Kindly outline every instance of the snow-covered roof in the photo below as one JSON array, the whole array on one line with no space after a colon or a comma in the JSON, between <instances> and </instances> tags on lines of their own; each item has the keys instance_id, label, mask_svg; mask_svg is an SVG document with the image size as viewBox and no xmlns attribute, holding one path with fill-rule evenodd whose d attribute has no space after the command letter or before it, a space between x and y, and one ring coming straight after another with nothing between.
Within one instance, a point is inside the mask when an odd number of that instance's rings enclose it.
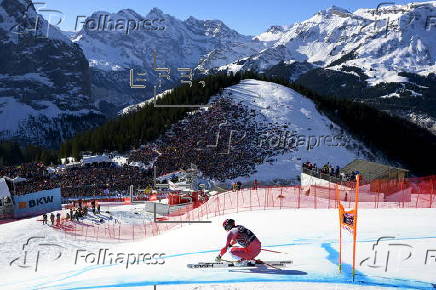
<instances>
[{"instance_id":1,"label":"snow-covered roof","mask_svg":"<svg viewBox=\"0 0 436 290\"><path fill-rule=\"evenodd\" d=\"M105 155L98 155L88 156L84 155L81 161L84 164L98 163L105 162L112 162L112 159Z\"/></svg>"}]
</instances>

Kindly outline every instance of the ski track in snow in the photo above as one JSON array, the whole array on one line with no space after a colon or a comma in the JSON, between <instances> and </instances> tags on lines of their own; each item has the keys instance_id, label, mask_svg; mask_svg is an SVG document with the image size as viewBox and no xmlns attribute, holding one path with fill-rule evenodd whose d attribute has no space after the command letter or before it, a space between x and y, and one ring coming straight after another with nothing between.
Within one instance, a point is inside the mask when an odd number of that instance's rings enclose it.
<instances>
[{"instance_id":1,"label":"ski track in snow","mask_svg":"<svg viewBox=\"0 0 436 290\"><path fill-rule=\"evenodd\" d=\"M214 227L210 228L212 235L199 241L194 237L186 238L190 234L202 231L202 226L192 225L167 232L162 235L142 241L136 241L118 244L97 244L103 247L110 245L119 250L123 248L131 250L143 248L152 249L155 245L168 244L175 250L165 256L167 269L159 271L156 267L143 269L131 268L128 273L120 264L104 265L85 265L70 271L64 264L51 275L39 275L32 279L26 276L13 278L7 283L4 279L0 285L1 289L84 289L142 287L157 285L183 285L187 286L195 284L243 285L248 282L254 282L263 285L270 283L309 283L309 285L339 285L340 289L358 285L368 287L388 288L431 289L435 286L428 281L435 275L411 277L400 275L382 278L378 273L366 273L358 268L356 272L356 283L352 283L349 253L351 241L345 239L343 257L343 274L338 273L337 268L338 247L337 230L331 223L337 220L337 212L332 210L285 210L283 211L265 211L247 212L231 215L254 229L254 233L261 233L260 239L264 242L263 248L275 248L290 252L296 249L290 258L296 263L281 271L273 269L209 269L205 271L185 268L186 263L202 261L208 261L218 250L214 235L222 236L222 230L218 226L223 217L212 218ZM420 244L428 247L436 241L436 237L430 226L422 227L422 221L435 216L434 210L424 210L418 215L416 210L402 210L403 220L393 221L388 225L375 227L379 219L388 220L398 215L398 210L361 210L366 221L362 223L362 231L358 243L359 249L367 249L376 241L374 229L381 233L386 229L393 228L385 235L393 235L400 232L395 241L414 242L418 250ZM256 220L260 223L265 217L273 221L278 218L292 220L298 217L303 225L295 224L290 231L276 231L282 227L266 229L266 224L255 226ZM97 243L90 241L82 241L81 247L95 247ZM56 237L63 234L45 227L48 233ZM36 224L36 218L25 221L25 227ZM282 254L280 258L271 253L269 258L261 257L263 259L284 259ZM311 225L311 220L322 218L319 225ZM171 243L176 238L184 238L180 245ZM11 268L0 265L2 272L11 272ZM6 229L1 225L0 232ZM67 240L65 246L73 241ZM6 224L7 228L14 226ZM405 229L398 228L405 225ZM318 233L313 229L319 229ZM196 252L191 250L197 248Z\"/></svg>"},{"instance_id":2,"label":"ski track in snow","mask_svg":"<svg viewBox=\"0 0 436 290\"><path fill-rule=\"evenodd\" d=\"M160 281L152 281L132 282L113 284L105 284L96 286L84 287L77 287L69 288L70 283L58 284L47 286L45 285L63 281L100 268L106 268L116 266L114 263L113 265L103 265L87 267L79 271L74 271L66 273L68 276L56 280L35 285L36 288L52 289L61 289L58 287L67 287L69 289L96 289L106 287L130 287L147 286L171 284L192 284L193 280L179 281L175 283ZM295 279L293 275L285 276L285 279L250 279L252 278L228 280L224 281L219 280L213 281L195 281L195 283L203 283L208 284L212 283L247 282L275 282L273 281L302 282L335 283L351 284L356 285L351 281L351 277L352 268L350 264L343 263L343 275L345 279L337 278L332 280L327 276L321 276L305 279ZM365 286L396 287L416 289L435 288L431 283L398 279L391 279L392 281L382 277L377 277L388 281L384 282L379 282L356 270L357 283ZM334 241L325 242L319 243L322 248L328 252L327 259L333 264L338 265L338 252L330 245L338 243ZM166 259L183 256L210 253L216 253L218 249L208 250L176 254L165 256ZM312 242L298 243L294 243L264 246L264 248L270 248L306 244L314 244L314 239ZM424 237L401 238L395 240L432 239L436 239L436 236ZM368 240L358 241L359 243L366 242L375 242L376 240Z\"/></svg>"}]
</instances>

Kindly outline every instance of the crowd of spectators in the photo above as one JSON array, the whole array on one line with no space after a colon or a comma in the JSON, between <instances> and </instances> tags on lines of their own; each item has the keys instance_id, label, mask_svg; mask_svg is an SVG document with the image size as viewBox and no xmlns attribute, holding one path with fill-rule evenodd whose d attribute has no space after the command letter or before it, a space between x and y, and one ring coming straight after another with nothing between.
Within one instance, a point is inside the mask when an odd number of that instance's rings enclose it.
<instances>
[{"instance_id":1,"label":"crowd of spectators","mask_svg":"<svg viewBox=\"0 0 436 290\"><path fill-rule=\"evenodd\" d=\"M142 145L139 149L135 149L130 151L128 155L128 163L137 162L143 163L146 166L152 164L156 159L159 155L159 154L156 150L156 149L151 146L147 145Z\"/></svg>"},{"instance_id":2,"label":"crowd of spectators","mask_svg":"<svg viewBox=\"0 0 436 290\"><path fill-rule=\"evenodd\" d=\"M262 147L259 142L259 136L264 136L273 132L283 130L279 125L260 121L256 116L256 111L251 110L241 103L236 103L227 98L221 98L215 102L206 110L198 111L191 114L181 122L176 123L168 133L158 141L160 155L155 164L159 175L190 167L191 163L195 164L206 177L222 181L244 176L249 176L255 172L255 166L269 160L274 156L283 153L292 148L270 147L266 141Z\"/></svg>"},{"instance_id":3,"label":"crowd of spectators","mask_svg":"<svg viewBox=\"0 0 436 290\"><path fill-rule=\"evenodd\" d=\"M355 181L356 175L360 173L358 171L354 171L350 172L351 173L341 171L340 167L338 166L333 166L328 162L321 167L318 167L316 163L312 163L308 161L303 163L303 168L309 170L313 173L317 175L322 174L326 175L340 179L342 181Z\"/></svg>"},{"instance_id":4,"label":"crowd of spectators","mask_svg":"<svg viewBox=\"0 0 436 290\"><path fill-rule=\"evenodd\" d=\"M125 165L123 166L118 166L111 163L107 163L99 166L95 166L72 168L59 173L55 178L61 188L63 197L95 196L99 195L102 196L112 194L110 195L126 194L130 185L132 185L136 188L145 188L151 184L152 184L152 175L150 171L143 170L137 167Z\"/></svg>"},{"instance_id":5,"label":"crowd of spectators","mask_svg":"<svg viewBox=\"0 0 436 290\"><path fill-rule=\"evenodd\" d=\"M191 164L195 164L205 177L221 181L243 177L248 177L256 172L256 165L273 161L275 156L286 153L295 149L288 146L271 146L271 141L264 138L271 136L280 136L286 129L285 125L271 122L264 116L240 102L237 103L226 96L215 101L210 107L190 113L186 118L172 126L170 130L152 145L143 146L128 153L128 164L122 165L109 162L94 163L90 164L59 167L49 171L47 167L40 163L24 164L19 167L0 167L0 176L17 177L24 177L25 181L14 183L13 193L18 195L60 187L63 198L71 198L85 196L106 196L110 194L127 194L130 184L137 188L145 188L153 183L153 170L130 165L135 162L141 163L147 166L154 164L158 176L183 169L191 168Z\"/></svg>"},{"instance_id":6,"label":"crowd of spectators","mask_svg":"<svg viewBox=\"0 0 436 290\"><path fill-rule=\"evenodd\" d=\"M136 167L126 165L120 166L110 163L96 163L82 166L68 167L50 173L44 165L34 166L30 166L26 165L26 169L20 172L18 168L14 169L10 168L1 168L1 175L11 178L25 176L26 180L14 183L8 186L13 194L18 195L60 187L63 198L87 196L101 196L122 194L126 194L130 185L132 185L136 188L145 188L152 183L152 174L150 170L146 171ZM21 175L24 171L26 173Z\"/></svg>"},{"instance_id":7,"label":"crowd of spectators","mask_svg":"<svg viewBox=\"0 0 436 290\"><path fill-rule=\"evenodd\" d=\"M31 178L43 176L46 174L46 169L43 163L24 163L18 166L0 166L0 177L6 176L12 179L17 178L15 177L26 178Z\"/></svg>"}]
</instances>

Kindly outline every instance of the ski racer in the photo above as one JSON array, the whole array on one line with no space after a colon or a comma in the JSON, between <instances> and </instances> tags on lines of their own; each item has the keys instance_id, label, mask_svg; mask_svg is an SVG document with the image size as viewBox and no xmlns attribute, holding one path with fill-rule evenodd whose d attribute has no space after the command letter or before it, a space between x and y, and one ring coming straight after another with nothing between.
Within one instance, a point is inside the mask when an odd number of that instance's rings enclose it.
<instances>
[{"instance_id":1,"label":"ski racer","mask_svg":"<svg viewBox=\"0 0 436 290\"><path fill-rule=\"evenodd\" d=\"M253 232L241 225L235 225L235 221L232 219L226 219L223 223L224 229L229 232L227 236L227 241L225 247L222 248L219 255L215 258L217 262L221 261L222 256L226 253L230 247L230 254L241 263L245 261L253 260L261 251L261 243L254 234ZM241 247L233 247L237 242Z\"/></svg>"}]
</instances>

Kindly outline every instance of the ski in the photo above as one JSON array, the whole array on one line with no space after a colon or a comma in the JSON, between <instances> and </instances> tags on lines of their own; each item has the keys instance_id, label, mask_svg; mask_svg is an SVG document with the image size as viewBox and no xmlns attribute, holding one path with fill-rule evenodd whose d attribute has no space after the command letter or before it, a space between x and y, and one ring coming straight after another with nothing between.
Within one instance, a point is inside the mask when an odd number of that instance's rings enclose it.
<instances>
[{"instance_id":1,"label":"ski","mask_svg":"<svg viewBox=\"0 0 436 290\"><path fill-rule=\"evenodd\" d=\"M225 261L221 262L200 262L196 264L188 264L187 267L190 268L220 268L241 267L256 267L262 265L268 266L274 268L284 267L290 264L292 264L292 261L266 261L256 260L255 264L251 262L245 265L239 265L235 263L237 262L229 262Z\"/></svg>"}]
</instances>

